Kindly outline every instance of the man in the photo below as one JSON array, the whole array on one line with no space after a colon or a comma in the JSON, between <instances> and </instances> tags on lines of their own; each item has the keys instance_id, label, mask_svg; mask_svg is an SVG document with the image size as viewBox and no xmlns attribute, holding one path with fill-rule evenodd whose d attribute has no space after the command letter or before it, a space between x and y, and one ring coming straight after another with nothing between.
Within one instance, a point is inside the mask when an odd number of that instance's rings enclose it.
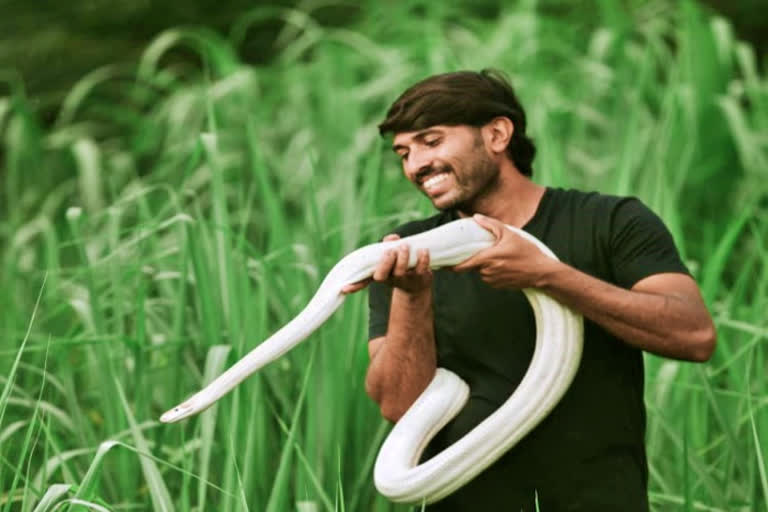
<instances>
[{"instance_id":1,"label":"man","mask_svg":"<svg viewBox=\"0 0 768 512\"><path fill-rule=\"evenodd\" d=\"M526 371L533 352L535 333L533 314L520 288L537 288L585 316L583 358L574 382L553 412L520 443L463 488L432 506L428 510L535 510L535 499L542 511L648 511L642 350L681 360L706 361L714 351L716 332L697 286L678 256L673 240L660 219L636 199L542 187L530 180L535 147L526 134L525 114L507 80L496 71L450 73L434 76L412 86L395 101L380 128L381 134L394 133L393 149L401 157L404 174L441 211L436 216L399 227L386 241L413 234L468 215L496 236L496 244L453 268L430 272L428 253L420 252L415 269L407 270L409 247L404 244L386 254L376 268L370 292L370 362L365 387L388 420L396 422L430 382L437 366L452 370L470 384L471 396L463 411L437 435L424 459L455 442L493 411L512 393ZM544 242L561 260L545 257L534 245L504 228L504 224L520 227ZM357 291L368 283L347 286L346 293Z\"/></svg>"}]
</instances>

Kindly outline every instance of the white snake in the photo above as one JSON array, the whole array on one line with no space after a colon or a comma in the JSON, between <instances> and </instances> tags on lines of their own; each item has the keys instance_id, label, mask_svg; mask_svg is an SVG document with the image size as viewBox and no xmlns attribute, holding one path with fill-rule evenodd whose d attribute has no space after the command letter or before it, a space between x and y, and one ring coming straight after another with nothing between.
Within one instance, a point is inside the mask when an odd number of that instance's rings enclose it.
<instances>
[{"instance_id":1,"label":"white snake","mask_svg":"<svg viewBox=\"0 0 768 512\"><path fill-rule=\"evenodd\" d=\"M544 294L533 289L523 289L534 311L537 335L533 358L523 380L504 404L461 439L424 463L417 464L423 450L435 434L462 409L469 395L469 388L458 376L439 367L431 383L394 427L381 447L374 469L374 481L378 490L393 501L427 503L441 499L465 484L500 457L538 424L560 400L575 376L581 357L583 332L582 317ZM252 373L279 357L311 334L343 303L346 296L340 292L344 286L370 277L384 253L402 243L408 243L411 247L409 267L415 266L419 249L428 249L430 256L430 265L432 269L459 264L494 242L494 236L471 219L460 219L422 233L398 240L372 244L353 251L334 266L304 310L295 318L191 398L163 414L159 420L166 423L175 422L205 410ZM556 258L547 247L533 236L517 228L506 227L535 244L547 255Z\"/></svg>"}]
</instances>

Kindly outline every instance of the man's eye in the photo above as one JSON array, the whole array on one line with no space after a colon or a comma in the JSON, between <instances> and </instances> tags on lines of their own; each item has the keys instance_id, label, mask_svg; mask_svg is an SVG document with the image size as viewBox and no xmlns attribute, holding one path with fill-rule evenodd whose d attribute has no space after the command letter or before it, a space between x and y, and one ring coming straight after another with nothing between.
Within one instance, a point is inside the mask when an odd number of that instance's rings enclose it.
<instances>
[{"instance_id":1,"label":"man's eye","mask_svg":"<svg viewBox=\"0 0 768 512\"><path fill-rule=\"evenodd\" d=\"M429 147L434 147L438 145L441 141L441 139L437 138L439 139L434 139L427 141L425 141L425 144Z\"/></svg>"},{"instance_id":2,"label":"man's eye","mask_svg":"<svg viewBox=\"0 0 768 512\"><path fill-rule=\"evenodd\" d=\"M403 153L398 155L401 161L406 161L408 156L408 153Z\"/></svg>"}]
</instances>

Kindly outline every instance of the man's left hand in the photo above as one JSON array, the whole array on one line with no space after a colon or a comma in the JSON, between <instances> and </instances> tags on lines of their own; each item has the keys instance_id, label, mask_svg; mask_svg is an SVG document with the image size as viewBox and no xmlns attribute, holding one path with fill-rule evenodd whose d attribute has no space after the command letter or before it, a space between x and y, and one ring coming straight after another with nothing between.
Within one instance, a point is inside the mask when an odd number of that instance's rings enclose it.
<instances>
[{"instance_id":1,"label":"man's left hand","mask_svg":"<svg viewBox=\"0 0 768 512\"><path fill-rule=\"evenodd\" d=\"M458 265L451 267L452 271L463 272L475 270L479 273L483 281L494 288L534 288L543 287L546 276L560 263L545 254L533 243L511 231L499 220L481 215L476 213L473 217L475 222L493 234L496 239L494 245L481 251Z\"/></svg>"}]
</instances>

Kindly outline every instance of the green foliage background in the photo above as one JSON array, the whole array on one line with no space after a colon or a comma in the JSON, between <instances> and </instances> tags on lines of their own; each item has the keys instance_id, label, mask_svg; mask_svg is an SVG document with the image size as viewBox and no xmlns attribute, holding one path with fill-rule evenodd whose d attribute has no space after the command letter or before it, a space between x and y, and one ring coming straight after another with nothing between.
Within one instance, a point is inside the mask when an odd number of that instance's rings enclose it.
<instances>
[{"instance_id":1,"label":"green foliage background","mask_svg":"<svg viewBox=\"0 0 768 512\"><path fill-rule=\"evenodd\" d=\"M213 409L180 425L160 425L155 418L211 379L301 310L329 268L347 251L377 240L398 223L429 214L431 206L411 189L375 128L388 105L405 86L431 73L494 66L509 73L524 103L538 149L534 179L541 184L639 196L666 220L716 319L720 342L711 362L699 366L647 356L648 443L653 510L764 510L768 501L768 387L766 373L768 281L768 84L753 46L738 40L730 23L692 2L566 2L525 0L504 7L484 2L473 5L415 1L366 3L341 24L319 5L247 7L227 26L212 10L210 28L188 25L163 31L135 55L86 72L65 94L28 95L24 75L9 69L3 72L0 116L0 510L56 510L75 504L93 509L222 510L400 510L376 494L371 482L372 463L388 427L362 389L367 362L365 297L355 296L309 341L245 382ZM271 45L258 59L244 59L252 47L262 48L267 34Z\"/></svg>"}]
</instances>

